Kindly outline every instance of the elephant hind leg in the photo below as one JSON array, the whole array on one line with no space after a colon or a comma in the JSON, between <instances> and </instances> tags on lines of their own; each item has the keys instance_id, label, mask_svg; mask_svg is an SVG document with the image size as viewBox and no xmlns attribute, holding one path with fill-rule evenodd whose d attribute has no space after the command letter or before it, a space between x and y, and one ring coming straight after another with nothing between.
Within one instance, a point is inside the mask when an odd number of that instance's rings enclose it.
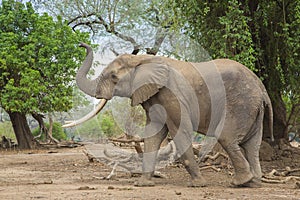
<instances>
[{"instance_id":1,"label":"elephant hind leg","mask_svg":"<svg viewBox=\"0 0 300 200\"><path fill-rule=\"evenodd\" d=\"M236 186L241 186L246 183L253 179L253 175L250 170L250 166L247 160L241 150L241 148L236 140L232 141L231 141L227 138L223 139L219 137L219 142L228 154L232 162L235 172L234 178L233 179L232 184Z\"/></svg>"},{"instance_id":2,"label":"elephant hind leg","mask_svg":"<svg viewBox=\"0 0 300 200\"><path fill-rule=\"evenodd\" d=\"M263 113L261 110L258 115L256 122L253 125L251 129L249 134L252 135L248 140L241 145L244 150L245 156L249 163L251 172L254 176L254 181L258 182L259 183L261 179L262 174L261 169L259 158L259 152L262 138L263 130Z\"/></svg>"}]
</instances>

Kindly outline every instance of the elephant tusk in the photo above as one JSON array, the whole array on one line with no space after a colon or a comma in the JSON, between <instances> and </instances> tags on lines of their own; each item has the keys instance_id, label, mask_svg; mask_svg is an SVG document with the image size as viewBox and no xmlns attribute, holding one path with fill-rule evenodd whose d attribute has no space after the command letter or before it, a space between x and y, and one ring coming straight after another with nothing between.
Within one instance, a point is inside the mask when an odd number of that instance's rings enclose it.
<instances>
[{"instance_id":1,"label":"elephant tusk","mask_svg":"<svg viewBox=\"0 0 300 200\"><path fill-rule=\"evenodd\" d=\"M95 109L80 119L73 121L66 121L64 125L61 127L66 128L67 128L71 127L76 126L86 121L87 121L97 115L102 109L105 105L107 101L106 99L102 99L98 105L97 105Z\"/></svg>"}]
</instances>

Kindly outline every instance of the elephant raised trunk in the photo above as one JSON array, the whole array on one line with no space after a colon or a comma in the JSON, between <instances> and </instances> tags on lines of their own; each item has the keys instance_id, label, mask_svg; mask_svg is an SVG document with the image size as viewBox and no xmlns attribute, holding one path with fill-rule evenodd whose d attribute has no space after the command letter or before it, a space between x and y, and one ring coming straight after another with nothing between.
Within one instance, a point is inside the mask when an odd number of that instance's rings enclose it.
<instances>
[{"instance_id":1,"label":"elephant raised trunk","mask_svg":"<svg viewBox=\"0 0 300 200\"><path fill-rule=\"evenodd\" d=\"M76 82L79 88L85 93L90 96L95 97L95 93L97 84L97 79L93 80L91 80L87 78L87 74L89 71L92 65L93 61L93 52L92 48L88 45L84 43L80 43L80 47L82 47L86 48L87 53L86 57L76 75Z\"/></svg>"},{"instance_id":2,"label":"elephant raised trunk","mask_svg":"<svg viewBox=\"0 0 300 200\"><path fill-rule=\"evenodd\" d=\"M76 75L76 82L78 86L84 93L93 97L96 97L96 89L98 80L97 79L91 80L86 77L92 65L93 59L93 52L92 48L88 45L84 43L80 43L80 47L82 47L86 48L87 54L87 55ZM106 99L101 99L101 100L94 110L82 118L78 120L72 121L67 121L63 126L64 128L71 127L78 125L86 121L87 121L97 115L102 109L105 105L107 101Z\"/></svg>"}]
</instances>

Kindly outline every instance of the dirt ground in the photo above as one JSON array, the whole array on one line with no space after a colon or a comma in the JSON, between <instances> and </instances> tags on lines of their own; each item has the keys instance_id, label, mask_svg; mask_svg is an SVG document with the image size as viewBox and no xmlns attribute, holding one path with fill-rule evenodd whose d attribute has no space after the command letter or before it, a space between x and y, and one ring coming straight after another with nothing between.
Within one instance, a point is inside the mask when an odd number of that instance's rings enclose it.
<instances>
[{"instance_id":1,"label":"dirt ground","mask_svg":"<svg viewBox=\"0 0 300 200\"><path fill-rule=\"evenodd\" d=\"M203 188L187 188L187 181L189 177L184 168L171 166L161 170L168 178L155 178L156 186L152 187L142 188L132 186L139 177L131 177L128 173L122 172L118 172L114 180L101 180L99 177L107 176L112 169L103 164L89 162L85 154L83 153L84 147L79 147L75 148L68 148L22 151L0 151L0 199L7 200L42 199L79 199L151 199L155 200L168 199L254 199L265 200L269 199L276 200L286 199L291 200L295 199L300 199L300 189L295 189L295 182L292 180L284 184L271 184L263 183L263 187L258 189L248 188L234 188L230 187L231 175L229 175L227 169L217 172L210 169L201 171L208 182L208 186ZM274 168L285 167L287 160L272 162L263 162L262 167L264 172L269 172ZM297 162L293 167L300 167Z\"/></svg>"}]
</instances>

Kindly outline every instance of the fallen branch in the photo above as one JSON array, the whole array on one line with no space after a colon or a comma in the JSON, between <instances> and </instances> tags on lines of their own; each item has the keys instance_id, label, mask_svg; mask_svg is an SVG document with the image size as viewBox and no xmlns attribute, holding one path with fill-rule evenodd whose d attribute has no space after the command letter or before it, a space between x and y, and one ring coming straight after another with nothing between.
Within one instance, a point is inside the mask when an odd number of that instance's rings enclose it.
<instances>
[{"instance_id":1,"label":"fallen branch","mask_svg":"<svg viewBox=\"0 0 300 200\"><path fill-rule=\"evenodd\" d=\"M83 152L88 158L89 162L98 162L99 160L93 155L89 153L85 150L83 150Z\"/></svg>"},{"instance_id":2,"label":"fallen branch","mask_svg":"<svg viewBox=\"0 0 300 200\"><path fill-rule=\"evenodd\" d=\"M217 166L211 165L206 166L200 167L200 170L212 169L217 172L220 172L221 170L222 169L215 167Z\"/></svg>"},{"instance_id":3,"label":"fallen branch","mask_svg":"<svg viewBox=\"0 0 300 200\"><path fill-rule=\"evenodd\" d=\"M282 175L287 176L289 174L296 172L300 172L300 168L294 169L289 168L291 167L286 167L286 171L282 172Z\"/></svg>"},{"instance_id":4,"label":"fallen branch","mask_svg":"<svg viewBox=\"0 0 300 200\"><path fill-rule=\"evenodd\" d=\"M280 174L277 170L273 169L270 173L266 174L265 177L269 177L280 176Z\"/></svg>"},{"instance_id":5,"label":"fallen branch","mask_svg":"<svg viewBox=\"0 0 300 200\"><path fill-rule=\"evenodd\" d=\"M282 184L292 180L296 181L300 181L300 177L298 176L287 176L291 173L300 171L300 169L291 169L290 167L286 167L286 171L280 172L274 169L270 172L264 175L263 174L262 180L263 182L270 183L277 183Z\"/></svg>"},{"instance_id":6,"label":"fallen branch","mask_svg":"<svg viewBox=\"0 0 300 200\"><path fill-rule=\"evenodd\" d=\"M134 143L134 145L133 146L138 154L142 154L143 152L142 148L140 144L140 143L144 141L143 139L136 138L128 134L124 133L126 137L126 139L118 139L120 138L115 139L111 138L112 139L108 139L113 142L126 143Z\"/></svg>"},{"instance_id":7,"label":"fallen branch","mask_svg":"<svg viewBox=\"0 0 300 200\"><path fill-rule=\"evenodd\" d=\"M228 159L228 157L225 153L219 152L218 151L215 155L211 156L212 155L207 155L205 156L206 160L208 159L212 160L216 160L218 157L222 156L227 159Z\"/></svg>"},{"instance_id":8,"label":"fallen branch","mask_svg":"<svg viewBox=\"0 0 300 200\"><path fill-rule=\"evenodd\" d=\"M143 142L143 139L139 139L135 138L131 139L114 139L110 138L109 140L113 142L127 143L138 142Z\"/></svg>"},{"instance_id":9,"label":"fallen branch","mask_svg":"<svg viewBox=\"0 0 300 200\"><path fill-rule=\"evenodd\" d=\"M209 159L213 161L214 161L220 157L221 156L222 156L226 159L229 159L228 155L225 155L227 154L220 152L218 152L214 155L205 155L203 159L202 158L201 162L205 162Z\"/></svg>"},{"instance_id":10,"label":"fallen branch","mask_svg":"<svg viewBox=\"0 0 300 200\"><path fill-rule=\"evenodd\" d=\"M266 183L276 183L281 184L286 183L291 180L298 181L300 181L300 177L294 176L290 176L280 179L274 179L264 178L264 176L261 180Z\"/></svg>"}]
</instances>

